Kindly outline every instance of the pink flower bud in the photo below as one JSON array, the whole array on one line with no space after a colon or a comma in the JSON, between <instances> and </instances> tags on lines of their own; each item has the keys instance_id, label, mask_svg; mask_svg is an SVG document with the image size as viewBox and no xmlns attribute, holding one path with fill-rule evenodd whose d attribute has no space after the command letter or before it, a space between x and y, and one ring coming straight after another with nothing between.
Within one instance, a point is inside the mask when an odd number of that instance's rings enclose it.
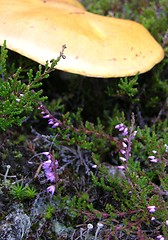
<instances>
[{"instance_id":1,"label":"pink flower bud","mask_svg":"<svg viewBox=\"0 0 168 240\"><path fill-rule=\"evenodd\" d=\"M125 166L119 166L116 168L123 170L125 170Z\"/></svg>"},{"instance_id":2,"label":"pink flower bud","mask_svg":"<svg viewBox=\"0 0 168 240\"><path fill-rule=\"evenodd\" d=\"M56 186L52 185L47 188L47 192L51 193L53 195L55 191L55 187Z\"/></svg>"},{"instance_id":3,"label":"pink flower bud","mask_svg":"<svg viewBox=\"0 0 168 240\"><path fill-rule=\"evenodd\" d=\"M150 213L154 213L156 210L156 206L148 206L147 208Z\"/></svg>"},{"instance_id":4,"label":"pink flower bud","mask_svg":"<svg viewBox=\"0 0 168 240\"><path fill-rule=\"evenodd\" d=\"M128 161L125 159L127 158L122 157L120 157L120 160L124 162Z\"/></svg>"}]
</instances>

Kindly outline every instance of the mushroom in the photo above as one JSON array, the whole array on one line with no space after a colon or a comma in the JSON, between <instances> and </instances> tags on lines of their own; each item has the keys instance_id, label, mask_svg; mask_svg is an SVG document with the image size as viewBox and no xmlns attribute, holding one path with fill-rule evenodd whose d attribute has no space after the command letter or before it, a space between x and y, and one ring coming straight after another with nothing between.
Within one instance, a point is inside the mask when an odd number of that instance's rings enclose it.
<instances>
[{"instance_id":1,"label":"mushroom","mask_svg":"<svg viewBox=\"0 0 168 240\"><path fill-rule=\"evenodd\" d=\"M163 59L164 53L162 48L145 28L140 24L130 20L120 19L106 16L102 16L88 12L84 8L78 1L74 0L8 0L4 1L0 0L0 46L6 40L7 44L7 48L27 57L41 64L45 64L47 60L50 60L57 57L63 44L66 44L67 48L65 54L67 59L61 59L56 67L57 69L86 76L107 78L112 77L122 77L135 75L138 73L143 73L151 69L152 67Z\"/></svg>"}]
</instances>

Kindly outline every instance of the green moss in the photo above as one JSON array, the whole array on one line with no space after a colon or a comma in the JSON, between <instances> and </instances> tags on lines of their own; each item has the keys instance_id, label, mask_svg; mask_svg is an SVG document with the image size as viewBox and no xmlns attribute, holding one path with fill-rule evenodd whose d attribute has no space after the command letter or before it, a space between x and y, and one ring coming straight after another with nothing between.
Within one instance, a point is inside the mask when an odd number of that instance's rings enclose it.
<instances>
[{"instance_id":1,"label":"green moss","mask_svg":"<svg viewBox=\"0 0 168 240\"><path fill-rule=\"evenodd\" d=\"M11 186L10 193L13 197L14 199L18 199L18 200L22 201L26 199L31 199L35 198L35 197L37 193L35 189L34 188L34 187L27 186L23 187L22 185L18 184Z\"/></svg>"}]
</instances>

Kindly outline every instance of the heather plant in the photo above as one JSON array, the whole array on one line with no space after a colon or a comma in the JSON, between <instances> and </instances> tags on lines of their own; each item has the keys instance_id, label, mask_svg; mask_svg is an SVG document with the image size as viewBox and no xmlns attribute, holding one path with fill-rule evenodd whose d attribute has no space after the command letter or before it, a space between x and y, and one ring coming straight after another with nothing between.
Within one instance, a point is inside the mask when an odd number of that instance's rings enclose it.
<instances>
[{"instance_id":1,"label":"heather plant","mask_svg":"<svg viewBox=\"0 0 168 240\"><path fill-rule=\"evenodd\" d=\"M27 72L26 76L23 75L23 71L20 66L15 72L8 76L7 73L7 59L8 55L7 54L6 44L5 41L3 47L1 48L0 61L0 100L1 98L0 105L0 129L5 130L10 127L14 124L20 126L24 122L26 118L34 109L34 108L38 106L38 102L46 100L47 97L41 96L42 92L40 88L42 85L42 80L48 78L50 72L54 71L54 68L57 64L60 58L65 56L63 54L65 47L64 45L59 57L55 60L51 60L50 62L46 62L44 69L40 64L38 71L34 74L32 68Z\"/></svg>"},{"instance_id":2,"label":"heather plant","mask_svg":"<svg viewBox=\"0 0 168 240\"><path fill-rule=\"evenodd\" d=\"M62 116L61 120L56 118L48 111L44 105L40 104L39 109L43 116L43 118L47 120L51 130L57 132L57 137L59 141L54 142L52 147L56 148L63 164L62 166L58 166L58 161L53 158L53 164L56 160L56 168L52 168L52 162L50 152L41 153L47 156L48 160L43 163L43 167L48 180L57 182L56 186L51 186L46 189L53 195L57 187L57 198L62 198L62 208L68 207L68 213L74 221L83 213L83 221L87 219L87 215L94 222L97 217L101 221L105 216L107 226L111 220L121 218L125 226L119 230L126 234L131 231L137 232L141 237L146 236L142 231L143 227L149 228L155 222L160 222L162 228L163 236L167 236L166 224L167 216L165 197L167 193L167 179L166 174L167 156L167 143L160 139L159 142L162 143L159 150L156 151L158 144L157 136L146 128L142 136L140 128L135 129L135 119L133 113L130 127L127 127L124 123L120 123L113 127L119 132L118 137L112 137L102 131L98 132L94 126L90 129L85 126L74 127L72 122ZM65 172L68 166L76 166L77 178L79 170L82 166L85 170L85 172L89 177L90 190L86 198L74 196L71 198L64 197L59 191L59 186L58 182L60 170ZM104 153L109 150L108 144L118 149L118 166L102 164L101 157L104 155L98 151L101 149L97 146L99 137L104 150ZM147 166L143 167L143 158L138 160L138 147L143 147L146 152L145 162ZM72 147L75 145L79 146L74 159L64 153L69 150L69 155L74 151ZM84 150L87 150L87 156L91 155L89 162L84 156ZM155 179L159 179L161 185L155 184ZM101 198L107 204L100 204ZM112 234L117 234L114 226ZM91 145L86 143L91 138ZM73 137L73 141L69 140L71 134ZM78 134L86 137L80 137L80 142ZM112 168L114 169L113 174L110 173ZM95 199L91 204L91 198ZM151 164L158 164L155 167ZM92 178L93 185L90 183ZM113 206L117 205L117 209Z\"/></svg>"},{"instance_id":3,"label":"heather plant","mask_svg":"<svg viewBox=\"0 0 168 240\"><path fill-rule=\"evenodd\" d=\"M167 0L146 2L146 0L137 1L94 1L86 0L87 9L94 12L132 19L143 23L152 33L158 41L164 45L165 51L165 60L148 73L120 79L93 79L72 75L67 78L65 72L60 82L59 77L61 73L57 74L53 70L44 85L43 76L50 73L50 67L40 67L39 80L40 85L36 88L30 83L32 95L43 89L44 93L48 96L48 102L39 94L30 104L31 95L26 99L27 105L20 105L22 95L12 99L13 108L23 110L11 120L10 115L6 115L7 120L1 131L0 158L2 168L0 174L2 181L0 185L0 194L2 193L10 199L1 210L6 217L6 204L10 208L20 201L24 204L27 216L31 212L32 229L29 233L29 237L33 239L80 239L84 240L97 239L143 239L166 240L168 236L168 181L167 168L168 164L167 103L167 14ZM37 71L28 66L28 74L9 65L5 47L3 47L0 68L2 80L2 84L7 81L22 85L26 92L29 85L28 79L35 81ZM21 127L7 129L8 123L21 125ZM58 229L56 222L60 222L59 227L63 235L59 235L54 229ZM0 111L6 101L4 96L0 106ZM11 179L19 183L22 179L22 184L11 184ZM32 107L30 112L25 108L29 103ZM63 230L70 227L71 231L67 233ZM11 92L18 93L11 88L9 99L11 99Z\"/></svg>"},{"instance_id":4,"label":"heather plant","mask_svg":"<svg viewBox=\"0 0 168 240\"><path fill-rule=\"evenodd\" d=\"M59 180L57 176L58 161L55 159L54 154L52 154L48 152L43 152L42 154L46 156L48 160L44 162L43 163L43 169L44 169L47 180L48 180L52 183L54 183L54 185L49 186L47 189L48 192L51 192L52 196L54 194L55 190L55 184L57 184L58 180Z\"/></svg>"}]
</instances>

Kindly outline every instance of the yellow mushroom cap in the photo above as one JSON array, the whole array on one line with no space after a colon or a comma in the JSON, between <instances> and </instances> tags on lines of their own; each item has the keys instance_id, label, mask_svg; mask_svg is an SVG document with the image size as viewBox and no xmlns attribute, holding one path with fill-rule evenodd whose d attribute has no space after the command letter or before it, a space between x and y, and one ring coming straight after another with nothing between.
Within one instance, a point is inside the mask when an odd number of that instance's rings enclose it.
<instances>
[{"instance_id":1,"label":"yellow mushroom cap","mask_svg":"<svg viewBox=\"0 0 168 240\"><path fill-rule=\"evenodd\" d=\"M46 61L56 58L59 54L64 43L67 47L65 51L66 59L61 59L56 67L58 69L69 72L87 76L108 78L109 77L121 77L134 75L138 73L143 73L151 69L152 67L163 59L164 53L162 48L142 25L133 21L97 15L87 12L81 4L75 0L5 0L0 0L0 46L6 40L8 48L21 54L41 64L45 64Z\"/></svg>"}]
</instances>

